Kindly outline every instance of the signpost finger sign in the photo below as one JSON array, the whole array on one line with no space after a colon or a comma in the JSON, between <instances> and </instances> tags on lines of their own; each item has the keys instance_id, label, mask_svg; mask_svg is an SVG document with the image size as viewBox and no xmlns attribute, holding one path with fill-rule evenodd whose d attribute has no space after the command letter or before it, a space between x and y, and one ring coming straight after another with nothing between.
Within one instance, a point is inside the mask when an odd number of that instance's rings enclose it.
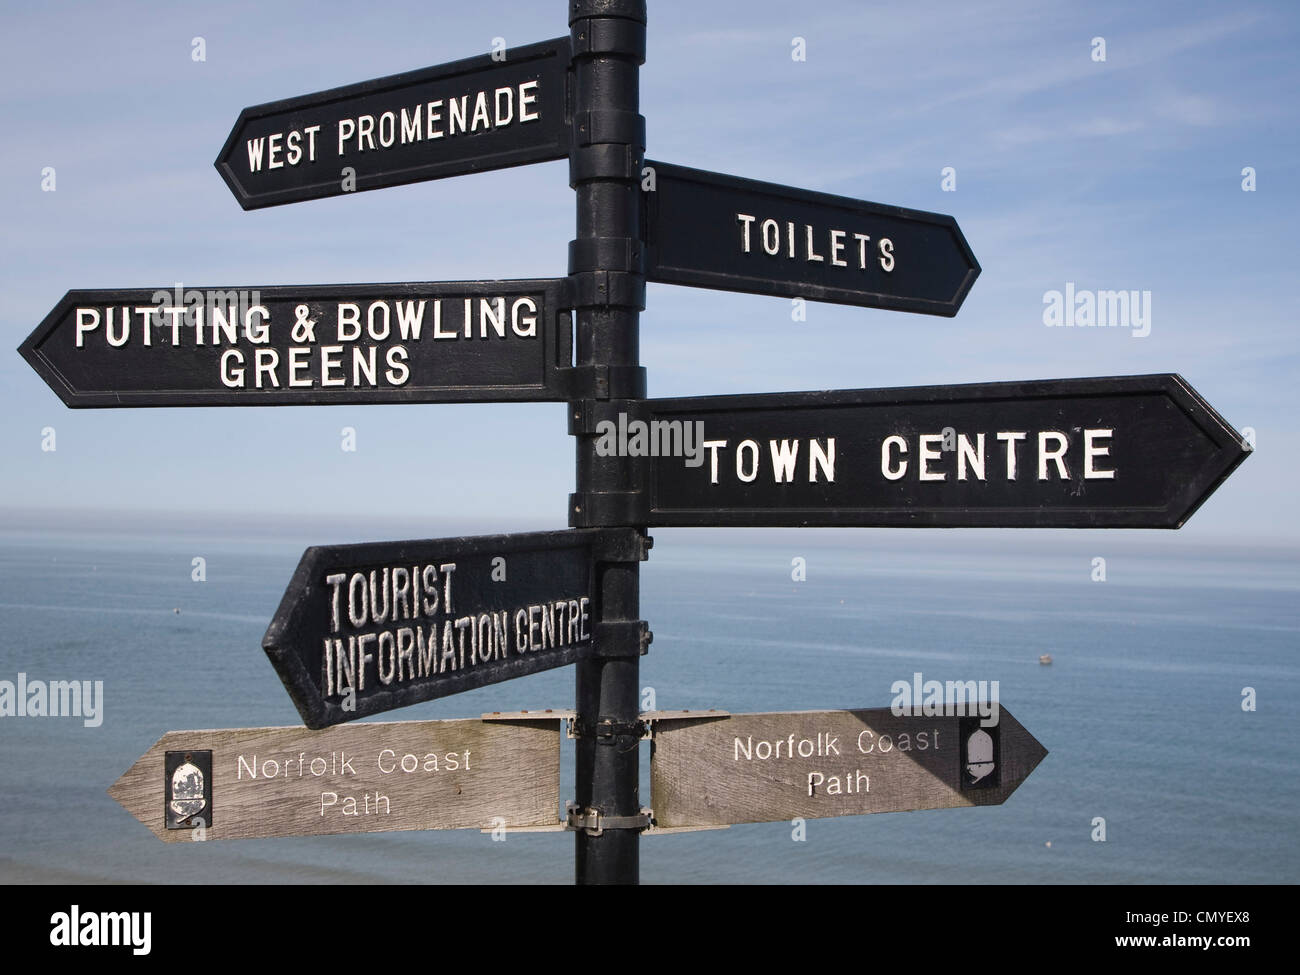
<instances>
[{"instance_id":1,"label":"signpost finger sign","mask_svg":"<svg viewBox=\"0 0 1300 975\"><path fill-rule=\"evenodd\" d=\"M653 716L652 791L656 827L685 828L1003 803L1048 753L1004 708L991 718L959 715L952 708L942 713L896 715L890 708L864 710L785 712L726 715L664 712Z\"/></svg>"},{"instance_id":2,"label":"signpost finger sign","mask_svg":"<svg viewBox=\"0 0 1300 975\"><path fill-rule=\"evenodd\" d=\"M592 646L599 616L599 597L595 586L596 562L639 558L644 551L641 536L632 530L568 530L564 531L310 548L304 555L264 639L263 646L309 728L321 727L573 663Z\"/></svg>"},{"instance_id":3,"label":"signpost finger sign","mask_svg":"<svg viewBox=\"0 0 1300 975\"><path fill-rule=\"evenodd\" d=\"M565 376L571 356L571 332L562 279L248 288L193 288L69 291L18 350L69 407L171 406L255 406L300 404L558 400L566 398Z\"/></svg>"},{"instance_id":4,"label":"signpost finger sign","mask_svg":"<svg viewBox=\"0 0 1300 975\"><path fill-rule=\"evenodd\" d=\"M167 842L427 829L553 827L558 823L560 718L535 717L501 722L471 719L360 724L318 732L293 727L167 732L114 783L108 793L158 837Z\"/></svg>"}]
</instances>

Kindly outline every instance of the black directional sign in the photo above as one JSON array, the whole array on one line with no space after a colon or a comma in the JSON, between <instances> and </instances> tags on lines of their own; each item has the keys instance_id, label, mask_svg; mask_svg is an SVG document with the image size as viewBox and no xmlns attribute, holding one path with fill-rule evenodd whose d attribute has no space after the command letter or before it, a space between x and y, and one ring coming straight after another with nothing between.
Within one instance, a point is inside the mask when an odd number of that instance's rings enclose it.
<instances>
[{"instance_id":1,"label":"black directional sign","mask_svg":"<svg viewBox=\"0 0 1300 975\"><path fill-rule=\"evenodd\" d=\"M654 183L645 182L646 277L650 281L948 316L955 316L981 269L953 217L874 203L649 161Z\"/></svg>"},{"instance_id":2,"label":"black directional sign","mask_svg":"<svg viewBox=\"0 0 1300 975\"><path fill-rule=\"evenodd\" d=\"M648 400L642 414L604 412L581 421L596 438L596 452L642 456L644 509L631 516L648 525L1178 528L1250 452L1242 438L1180 376L1146 376L827 392L787 393Z\"/></svg>"},{"instance_id":3,"label":"black directional sign","mask_svg":"<svg viewBox=\"0 0 1300 975\"><path fill-rule=\"evenodd\" d=\"M269 287L260 289L188 288L68 292L18 350L69 407L173 406L496 401L559 401L566 398L563 373L571 358L571 326L564 305L564 280L537 280Z\"/></svg>"},{"instance_id":4,"label":"black directional sign","mask_svg":"<svg viewBox=\"0 0 1300 975\"><path fill-rule=\"evenodd\" d=\"M616 529L563 531L309 548L304 554L262 643L308 728L321 727L572 663L590 646L599 617L594 580L596 561L640 559L640 538L634 531Z\"/></svg>"},{"instance_id":5,"label":"black directional sign","mask_svg":"<svg viewBox=\"0 0 1300 975\"><path fill-rule=\"evenodd\" d=\"M242 111L215 164L244 210L567 157L570 146L567 81L571 51L568 36L548 41L249 108Z\"/></svg>"}]
</instances>

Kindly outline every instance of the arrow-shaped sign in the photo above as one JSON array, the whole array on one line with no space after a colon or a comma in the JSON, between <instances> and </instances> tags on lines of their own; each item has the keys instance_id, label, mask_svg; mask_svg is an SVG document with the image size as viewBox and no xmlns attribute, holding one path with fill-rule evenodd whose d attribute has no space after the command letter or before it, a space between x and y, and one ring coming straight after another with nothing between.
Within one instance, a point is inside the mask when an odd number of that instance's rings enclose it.
<instances>
[{"instance_id":1,"label":"arrow-shaped sign","mask_svg":"<svg viewBox=\"0 0 1300 975\"><path fill-rule=\"evenodd\" d=\"M595 574L598 560L631 561L643 557L641 536L627 529L562 531L308 548L264 637L263 646L308 727L317 728L573 663L593 642L599 621Z\"/></svg>"},{"instance_id":2,"label":"arrow-shaped sign","mask_svg":"<svg viewBox=\"0 0 1300 975\"><path fill-rule=\"evenodd\" d=\"M956 222L951 216L864 201L649 161L644 181L646 277L650 281L948 316L955 316L981 269Z\"/></svg>"},{"instance_id":3,"label":"arrow-shaped sign","mask_svg":"<svg viewBox=\"0 0 1300 975\"><path fill-rule=\"evenodd\" d=\"M664 828L685 828L1004 803L1048 752L1006 709L993 706L980 715L960 716L953 713L895 715L891 709L757 713L722 716L707 712L660 712L653 715L652 792L655 825Z\"/></svg>"},{"instance_id":4,"label":"arrow-shaped sign","mask_svg":"<svg viewBox=\"0 0 1300 975\"><path fill-rule=\"evenodd\" d=\"M566 398L565 370L571 358L571 332L562 279L346 285L69 291L22 345L18 351L69 407L184 406L255 406L299 404L500 401L560 401Z\"/></svg>"},{"instance_id":5,"label":"arrow-shaped sign","mask_svg":"<svg viewBox=\"0 0 1300 975\"><path fill-rule=\"evenodd\" d=\"M540 713L521 717L359 724L318 732L292 727L167 732L109 788L110 795L161 839L171 842L427 829L555 826L559 817L559 717Z\"/></svg>"},{"instance_id":6,"label":"arrow-shaped sign","mask_svg":"<svg viewBox=\"0 0 1300 975\"><path fill-rule=\"evenodd\" d=\"M631 523L670 526L831 526L1178 528L1251 451L1244 441L1180 376L1147 376L843 391L652 399L637 408L589 401L578 408L574 427L596 437L596 452L638 455L643 486ZM571 519L581 525L602 499L574 497Z\"/></svg>"},{"instance_id":7,"label":"arrow-shaped sign","mask_svg":"<svg viewBox=\"0 0 1300 975\"><path fill-rule=\"evenodd\" d=\"M566 85L572 47L566 37L243 109L215 164L243 209L251 209L567 157L571 144Z\"/></svg>"}]
</instances>

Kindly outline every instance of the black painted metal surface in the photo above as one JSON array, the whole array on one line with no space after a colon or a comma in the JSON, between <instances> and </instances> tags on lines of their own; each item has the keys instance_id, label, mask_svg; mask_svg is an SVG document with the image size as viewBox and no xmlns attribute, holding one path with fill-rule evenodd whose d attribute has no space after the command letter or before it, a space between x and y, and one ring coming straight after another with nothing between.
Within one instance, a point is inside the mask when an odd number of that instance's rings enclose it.
<instances>
[{"instance_id":1,"label":"black painted metal surface","mask_svg":"<svg viewBox=\"0 0 1300 975\"><path fill-rule=\"evenodd\" d=\"M574 63L575 142L570 161L570 180L576 194L576 237L570 247L570 281L575 300L577 365L635 373L639 364L639 313L644 304L644 280L639 249L639 179L644 150L644 120L639 113L639 67L645 56L646 6L644 0L570 0L569 15ZM587 730L575 740L575 803L582 809L629 824L594 834L582 829L575 834L575 879L578 884L638 883L640 826L631 825L640 811L640 741L633 729L640 715L639 560L632 558L600 568L601 618L606 636L598 642L598 655L576 667L576 726ZM576 490L578 498L618 496L635 489L635 473L620 458L597 455L591 438L579 436L576 443ZM627 403L644 392L613 389L608 404ZM614 733L596 738L590 731L605 722Z\"/></svg>"},{"instance_id":2,"label":"black painted metal surface","mask_svg":"<svg viewBox=\"0 0 1300 975\"><path fill-rule=\"evenodd\" d=\"M703 451L699 466L688 466L683 457L649 457L646 519L650 525L938 527L1178 528L1251 451L1240 436L1178 375L1157 375L886 389L646 400L645 416L649 421L702 423L702 442L726 441Z\"/></svg>"},{"instance_id":3,"label":"black painted metal surface","mask_svg":"<svg viewBox=\"0 0 1300 975\"><path fill-rule=\"evenodd\" d=\"M499 52L498 61L490 54L243 109L214 164L242 207L250 209L347 194L345 169L353 170L354 190L361 191L563 158L569 153L567 74L570 57L568 36Z\"/></svg>"},{"instance_id":4,"label":"black painted metal surface","mask_svg":"<svg viewBox=\"0 0 1300 975\"><path fill-rule=\"evenodd\" d=\"M263 646L308 728L319 728L572 663L591 646L599 605L595 566L617 539L630 531L562 531L307 548L263 639Z\"/></svg>"},{"instance_id":5,"label":"black painted metal surface","mask_svg":"<svg viewBox=\"0 0 1300 975\"><path fill-rule=\"evenodd\" d=\"M255 289L208 288L69 291L18 350L69 407L184 406L257 406L294 404L499 401L562 401L567 390L562 373L570 361L572 340L563 279L268 287Z\"/></svg>"},{"instance_id":6,"label":"black painted metal surface","mask_svg":"<svg viewBox=\"0 0 1300 975\"><path fill-rule=\"evenodd\" d=\"M955 316L981 269L953 216L874 203L657 162L646 161L655 174L655 190L645 192L646 276L650 281L948 316Z\"/></svg>"}]
</instances>

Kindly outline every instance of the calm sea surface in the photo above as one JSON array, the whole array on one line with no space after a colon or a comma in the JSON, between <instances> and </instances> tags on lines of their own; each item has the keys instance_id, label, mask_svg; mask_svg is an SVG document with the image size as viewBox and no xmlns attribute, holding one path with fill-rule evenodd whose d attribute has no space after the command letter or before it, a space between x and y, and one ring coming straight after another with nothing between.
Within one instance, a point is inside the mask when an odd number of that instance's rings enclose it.
<instances>
[{"instance_id":1,"label":"calm sea surface","mask_svg":"<svg viewBox=\"0 0 1300 975\"><path fill-rule=\"evenodd\" d=\"M661 533L643 571L642 612L656 635L641 672L657 707L754 711L888 706L891 684L920 670L927 679L998 680L1001 702L1050 750L1050 755L1003 806L808 821L806 842L792 841L790 823L744 825L721 831L645 837L641 845L644 882L1259 883L1300 881L1300 552L1183 544L1175 533L1148 536L1062 535L1032 544L932 533ZM11 882L570 882L574 840L565 834L513 834L502 844L474 831L383 834L164 845L105 794L108 786L166 730L300 724L259 644L306 540L8 530L0 532L0 678L104 680L104 722L94 729L74 719L0 718L0 880ZM483 711L572 706L571 667L389 713L383 720L478 716ZM563 796L572 796L572 754L565 741ZM191 559L206 558L207 582L191 581ZM1090 579L1096 555L1107 557L1105 583ZM1107 842L1091 840L1093 817L1105 817ZM791 561L806 559L807 581L791 581ZM1257 711L1241 709L1245 687L1255 688ZM642 802L650 801L646 747Z\"/></svg>"}]
</instances>

